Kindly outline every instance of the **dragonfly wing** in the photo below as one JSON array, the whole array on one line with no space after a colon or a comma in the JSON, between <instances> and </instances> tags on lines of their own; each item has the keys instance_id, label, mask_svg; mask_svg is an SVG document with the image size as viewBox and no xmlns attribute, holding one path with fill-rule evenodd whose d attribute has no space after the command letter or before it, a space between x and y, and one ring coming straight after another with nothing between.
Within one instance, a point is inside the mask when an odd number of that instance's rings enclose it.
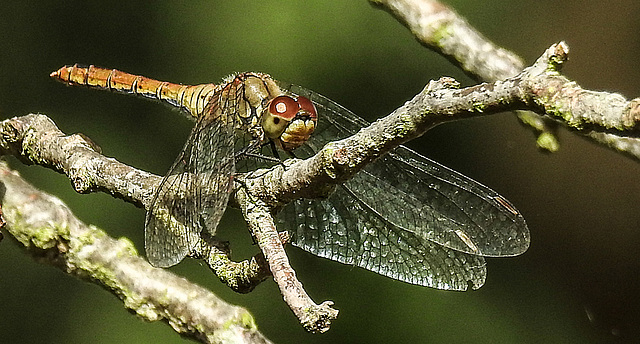
<instances>
[{"instance_id":1,"label":"dragonfly wing","mask_svg":"<svg viewBox=\"0 0 640 344\"><path fill-rule=\"evenodd\" d=\"M426 240L387 221L384 217L372 212L367 205L352 194L346 186L340 186L327 199L297 200L286 206L279 215L279 227L292 233L293 244L316 255L347 264L355 265L404 282L447 290L466 290L469 286L475 290L483 285L486 275L485 258L449 249L432 241Z\"/></svg>"},{"instance_id":2,"label":"dragonfly wing","mask_svg":"<svg viewBox=\"0 0 640 344\"><path fill-rule=\"evenodd\" d=\"M372 215L381 216L391 225L408 232L423 240L431 241L452 249L476 255L491 256L511 256L525 252L529 245L529 232L523 217L509 202L494 191L467 177L416 153L405 147L401 146L371 164L343 185L362 205ZM296 155L312 155L328 142L352 135L368 123L345 108L322 96L298 86L287 84L284 88L297 95L303 95L315 102L319 115L318 128L307 144L296 151Z\"/></svg>"},{"instance_id":3,"label":"dragonfly wing","mask_svg":"<svg viewBox=\"0 0 640 344\"><path fill-rule=\"evenodd\" d=\"M422 156L404 147L399 148L369 165L345 185L374 212L383 212L388 221L420 237L460 251L483 256L513 256L525 252L529 245L529 232L523 217L508 201L494 191L465 176Z\"/></svg>"},{"instance_id":4,"label":"dragonfly wing","mask_svg":"<svg viewBox=\"0 0 640 344\"><path fill-rule=\"evenodd\" d=\"M202 231L206 230L213 235L226 207L232 184L232 177L234 173L234 134L232 125L216 119L210 120L199 119L181 153L159 186L146 217L145 230L145 246L147 257L151 264L157 267L168 267L179 263L192 249L199 239Z\"/></svg>"}]
</instances>

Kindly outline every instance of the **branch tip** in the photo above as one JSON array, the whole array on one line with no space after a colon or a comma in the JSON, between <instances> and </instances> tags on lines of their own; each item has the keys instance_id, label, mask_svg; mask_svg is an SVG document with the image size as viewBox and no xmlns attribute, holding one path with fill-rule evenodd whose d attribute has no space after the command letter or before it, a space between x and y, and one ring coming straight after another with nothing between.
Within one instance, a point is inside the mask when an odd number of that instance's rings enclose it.
<instances>
[{"instance_id":1,"label":"branch tip","mask_svg":"<svg viewBox=\"0 0 640 344\"><path fill-rule=\"evenodd\" d=\"M304 311L305 317L301 321L306 330L313 333L323 333L329 330L331 322L337 318L339 311L331 307L334 303L331 301L326 301L318 305L314 305Z\"/></svg>"},{"instance_id":2,"label":"branch tip","mask_svg":"<svg viewBox=\"0 0 640 344\"><path fill-rule=\"evenodd\" d=\"M636 130L640 130L640 98L633 98L628 104L624 111L625 117L622 121L628 126L632 126L636 128Z\"/></svg>"},{"instance_id":3,"label":"branch tip","mask_svg":"<svg viewBox=\"0 0 640 344\"><path fill-rule=\"evenodd\" d=\"M445 77L442 77L436 81L430 80L423 92L432 92L440 90L449 89L460 89L460 83L455 79L451 77Z\"/></svg>"},{"instance_id":4,"label":"branch tip","mask_svg":"<svg viewBox=\"0 0 640 344\"><path fill-rule=\"evenodd\" d=\"M549 55L547 58L549 62L549 69L555 71L560 71L564 63L568 60L569 48L568 44L563 41L558 43L551 46L547 51L545 55Z\"/></svg>"}]
</instances>

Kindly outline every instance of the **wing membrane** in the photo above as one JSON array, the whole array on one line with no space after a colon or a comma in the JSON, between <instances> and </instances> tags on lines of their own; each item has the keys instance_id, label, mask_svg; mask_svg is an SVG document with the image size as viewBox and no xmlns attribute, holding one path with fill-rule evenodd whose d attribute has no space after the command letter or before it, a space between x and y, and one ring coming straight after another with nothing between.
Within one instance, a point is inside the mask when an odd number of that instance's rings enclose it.
<instances>
[{"instance_id":1,"label":"wing membrane","mask_svg":"<svg viewBox=\"0 0 640 344\"><path fill-rule=\"evenodd\" d=\"M328 199L298 200L285 207L279 215L279 227L292 233L293 244L316 255L347 264L355 265L391 278L414 284L448 290L466 290L469 286L475 290L483 285L486 275L486 269L483 257L455 251L428 240L423 239L412 233L396 226L372 212L366 205L351 194L344 185L335 190Z\"/></svg>"},{"instance_id":2,"label":"wing membrane","mask_svg":"<svg viewBox=\"0 0 640 344\"><path fill-rule=\"evenodd\" d=\"M202 117L198 121L181 153L170 170L161 183L146 217L145 230L145 246L147 257L151 264L158 267L167 267L179 263L191 250L198 241L202 231L207 230L212 236L225 210L232 184L232 176L235 170L234 163L234 136L232 124L215 118Z\"/></svg>"},{"instance_id":3,"label":"wing membrane","mask_svg":"<svg viewBox=\"0 0 640 344\"><path fill-rule=\"evenodd\" d=\"M496 199L502 197L492 190L470 179L431 160L427 159L404 147L400 147L387 155L369 165L345 185L350 190L373 211L383 214L389 222L420 237L459 251L485 256L511 256L523 253L529 246L529 233L523 218L519 213L513 213L513 206L507 207Z\"/></svg>"}]
</instances>

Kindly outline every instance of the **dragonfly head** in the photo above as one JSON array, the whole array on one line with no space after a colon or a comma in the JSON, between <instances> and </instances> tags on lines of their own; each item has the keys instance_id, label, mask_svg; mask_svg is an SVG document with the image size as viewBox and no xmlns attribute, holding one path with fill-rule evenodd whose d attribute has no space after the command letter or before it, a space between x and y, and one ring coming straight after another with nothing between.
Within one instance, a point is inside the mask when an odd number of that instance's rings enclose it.
<instances>
[{"instance_id":1,"label":"dragonfly head","mask_svg":"<svg viewBox=\"0 0 640 344\"><path fill-rule=\"evenodd\" d=\"M297 148L306 142L315 129L317 120L317 113L314 105L308 98L301 96L294 98L287 95L282 95L272 99L264 116L263 117L262 126L267 137L273 140L278 144L286 151L291 151Z\"/></svg>"}]
</instances>

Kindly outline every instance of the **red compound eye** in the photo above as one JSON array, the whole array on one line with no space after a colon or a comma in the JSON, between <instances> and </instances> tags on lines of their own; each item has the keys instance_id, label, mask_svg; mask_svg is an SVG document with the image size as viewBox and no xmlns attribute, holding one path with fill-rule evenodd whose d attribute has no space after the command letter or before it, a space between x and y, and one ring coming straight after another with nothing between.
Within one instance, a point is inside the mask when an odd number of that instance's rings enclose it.
<instances>
[{"instance_id":1,"label":"red compound eye","mask_svg":"<svg viewBox=\"0 0 640 344\"><path fill-rule=\"evenodd\" d=\"M285 119L290 120L294 118L298 111L300 106L292 97L282 95L277 97L272 100L269 106L269 112L273 115Z\"/></svg>"},{"instance_id":2,"label":"red compound eye","mask_svg":"<svg viewBox=\"0 0 640 344\"><path fill-rule=\"evenodd\" d=\"M316 118L317 116L317 112L314 105L308 98L301 96L299 97L298 97L297 101L301 109L307 112L311 118Z\"/></svg>"}]
</instances>

